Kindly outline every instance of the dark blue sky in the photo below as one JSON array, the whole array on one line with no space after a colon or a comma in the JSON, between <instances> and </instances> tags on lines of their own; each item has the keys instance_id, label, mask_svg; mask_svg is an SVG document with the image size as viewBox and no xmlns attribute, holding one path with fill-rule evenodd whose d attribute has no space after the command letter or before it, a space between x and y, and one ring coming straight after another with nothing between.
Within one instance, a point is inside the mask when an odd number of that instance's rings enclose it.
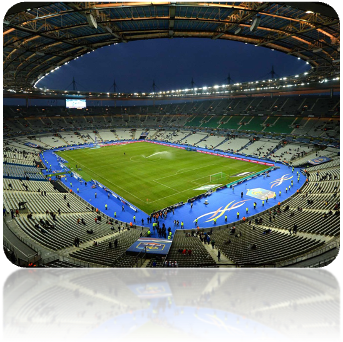
<instances>
[{"instance_id":1,"label":"dark blue sky","mask_svg":"<svg viewBox=\"0 0 343 342\"><path fill-rule=\"evenodd\" d=\"M289 55L268 49L238 42L231 41L189 38L177 38L173 39L157 39L118 44L102 48L71 62L48 76L37 85L51 89L67 89L74 75L77 85L77 90L104 91L108 92L115 79L119 92L151 92L153 79L160 90L177 89L190 87L192 76L196 87L209 86L216 84L225 84L229 72L234 82L249 81L266 78L273 64L278 76L286 76L304 72L310 68L305 62ZM72 89L70 85L68 89Z\"/></svg>"},{"instance_id":2,"label":"dark blue sky","mask_svg":"<svg viewBox=\"0 0 343 342\"><path fill-rule=\"evenodd\" d=\"M281 77L298 74L306 71L310 68L305 62L292 56L265 48L243 43L231 41L196 38L175 38L173 39L157 39L118 44L101 48L72 61L49 75L36 85L41 88L72 90L71 82L74 75L77 85L77 90L106 92L111 91L111 87L115 78L118 92L151 92L154 79L158 90L168 90L190 88L192 77L197 87L226 84L229 72L234 83L268 78L268 74L273 64L277 76ZM52 102L45 100L32 100L29 105L65 105L65 100L60 100ZM4 99L4 105L25 105L25 99ZM152 104L148 101L130 103L118 101L117 105L133 105ZM100 101L89 101L88 105L101 105ZM111 103L104 101L103 105L114 105Z\"/></svg>"}]
</instances>

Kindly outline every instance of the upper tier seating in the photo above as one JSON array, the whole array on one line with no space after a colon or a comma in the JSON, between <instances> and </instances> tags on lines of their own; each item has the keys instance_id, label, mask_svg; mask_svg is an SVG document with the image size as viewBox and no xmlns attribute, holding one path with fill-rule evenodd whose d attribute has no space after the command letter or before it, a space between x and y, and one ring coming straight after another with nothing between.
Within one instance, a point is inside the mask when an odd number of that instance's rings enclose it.
<instances>
[{"instance_id":1,"label":"upper tier seating","mask_svg":"<svg viewBox=\"0 0 343 342\"><path fill-rule=\"evenodd\" d=\"M306 155L314 150L314 146L309 144L300 144L290 143L285 145L270 155L270 158L276 161L285 161L289 162L297 158L302 157Z\"/></svg>"},{"instance_id":2,"label":"upper tier seating","mask_svg":"<svg viewBox=\"0 0 343 342\"><path fill-rule=\"evenodd\" d=\"M246 138L237 138L233 139L230 139L226 141L218 147L219 149L223 151L234 152L236 153L238 151L244 146L248 143L249 143L250 139Z\"/></svg>"},{"instance_id":3,"label":"upper tier seating","mask_svg":"<svg viewBox=\"0 0 343 342\"><path fill-rule=\"evenodd\" d=\"M224 142L226 138L222 136L208 136L208 137L199 143L198 146L201 147L210 149L214 149L215 148L223 142Z\"/></svg>"},{"instance_id":4,"label":"upper tier seating","mask_svg":"<svg viewBox=\"0 0 343 342\"><path fill-rule=\"evenodd\" d=\"M67 193L66 194L60 193L53 193L47 192L46 197L37 192L15 191L4 191L3 195L4 197L4 206L8 212L12 209L18 209L18 202L27 202L26 206L27 206L30 212L35 213L44 213L47 211L51 212L52 211L56 213L60 209L62 213L79 213L86 212L90 211L90 205L86 204L78 199L75 195ZM66 196L66 199L63 197Z\"/></svg>"},{"instance_id":5,"label":"upper tier seating","mask_svg":"<svg viewBox=\"0 0 343 342\"><path fill-rule=\"evenodd\" d=\"M57 191L51 183L47 181L36 181L32 180L28 181L26 180L10 179L4 178L3 181L3 190L27 191L31 192L39 192L43 191L50 192L57 192ZM27 186L27 190L26 189Z\"/></svg>"},{"instance_id":6,"label":"upper tier seating","mask_svg":"<svg viewBox=\"0 0 343 342\"><path fill-rule=\"evenodd\" d=\"M184 140L183 138L182 143L187 144L193 146L198 146L198 142L203 139L208 135L204 133L194 133L194 134L187 136Z\"/></svg>"},{"instance_id":7,"label":"upper tier seating","mask_svg":"<svg viewBox=\"0 0 343 342\"><path fill-rule=\"evenodd\" d=\"M40 174L40 170L35 167L31 166L18 165L10 164L3 164L3 176L6 177L13 178L28 179L26 178L40 180L45 180L44 176Z\"/></svg>"}]
</instances>

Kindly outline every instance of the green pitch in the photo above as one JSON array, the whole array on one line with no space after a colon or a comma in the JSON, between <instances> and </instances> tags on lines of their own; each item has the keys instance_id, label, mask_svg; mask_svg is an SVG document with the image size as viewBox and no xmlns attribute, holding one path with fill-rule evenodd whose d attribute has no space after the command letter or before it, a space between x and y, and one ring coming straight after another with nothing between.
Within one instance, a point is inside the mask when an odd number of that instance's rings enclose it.
<instances>
[{"instance_id":1,"label":"green pitch","mask_svg":"<svg viewBox=\"0 0 343 342\"><path fill-rule=\"evenodd\" d=\"M125 337L125 341L193 341L185 334L179 334L150 322L146 323L139 328L130 334Z\"/></svg>"},{"instance_id":2,"label":"green pitch","mask_svg":"<svg viewBox=\"0 0 343 342\"><path fill-rule=\"evenodd\" d=\"M124 145L110 146L97 149L81 149L56 153L69 162L67 166L78 173L87 181L94 179L115 192L140 209L149 214L155 210L161 209L195 196L205 192L207 190L195 190L203 186L211 185L210 176L223 171L224 177L219 179L215 177L215 184L224 185L245 176L234 176L244 172L256 172L266 169L267 166L215 156L154 144L141 142ZM82 171L75 170L77 165Z\"/></svg>"}]
</instances>

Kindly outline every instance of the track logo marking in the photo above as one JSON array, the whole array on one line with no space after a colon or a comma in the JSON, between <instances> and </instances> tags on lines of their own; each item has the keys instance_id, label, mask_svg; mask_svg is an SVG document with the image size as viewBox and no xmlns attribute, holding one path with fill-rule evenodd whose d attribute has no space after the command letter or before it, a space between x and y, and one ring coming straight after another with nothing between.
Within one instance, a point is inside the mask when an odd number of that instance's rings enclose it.
<instances>
[{"instance_id":1,"label":"track logo marking","mask_svg":"<svg viewBox=\"0 0 343 342\"><path fill-rule=\"evenodd\" d=\"M284 181L289 180L293 178L293 176L287 177L285 177L289 175L287 174L283 175L282 177L275 180L269 183L273 184L271 186L272 189L274 186L278 186L281 185Z\"/></svg>"},{"instance_id":2,"label":"track logo marking","mask_svg":"<svg viewBox=\"0 0 343 342\"><path fill-rule=\"evenodd\" d=\"M246 195L249 196L256 198L260 200L265 200L271 198L272 198L275 196L275 192L273 191L261 188L255 188L253 189L248 189Z\"/></svg>"},{"instance_id":3,"label":"track logo marking","mask_svg":"<svg viewBox=\"0 0 343 342\"><path fill-rule=\"evenodd\" d=\"M212 215L206 222L214 221L214 219L218 219L220 217L226 212L236 209L242 206L246 201L250 201L248 200L244 200L234 203L236 201L232 201L226 205L224 209L222 209L222 207L219 208L215 211L210 212L205 214L198 217L197 218L198 220L202 218L207 216ZM196 220L192 221L195 222L195 221Z\"/></svg>"}]
</instances>

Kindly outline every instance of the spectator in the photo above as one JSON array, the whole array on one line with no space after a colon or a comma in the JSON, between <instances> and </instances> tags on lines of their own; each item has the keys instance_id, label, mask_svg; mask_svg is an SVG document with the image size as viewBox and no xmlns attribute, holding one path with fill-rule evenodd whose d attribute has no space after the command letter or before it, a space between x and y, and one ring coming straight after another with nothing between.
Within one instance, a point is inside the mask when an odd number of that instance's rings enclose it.
<instances>
[{"instance_id":1,"label":"spectator","mask_svg":"<svg viewBox=\"0 0 343 342\"><path fill-rule=\"evenodd\" d=\"M296 234L297 232L298 227L297 224L294 224L293 229L293 233Z\"/></svg>"}]
</instances>

